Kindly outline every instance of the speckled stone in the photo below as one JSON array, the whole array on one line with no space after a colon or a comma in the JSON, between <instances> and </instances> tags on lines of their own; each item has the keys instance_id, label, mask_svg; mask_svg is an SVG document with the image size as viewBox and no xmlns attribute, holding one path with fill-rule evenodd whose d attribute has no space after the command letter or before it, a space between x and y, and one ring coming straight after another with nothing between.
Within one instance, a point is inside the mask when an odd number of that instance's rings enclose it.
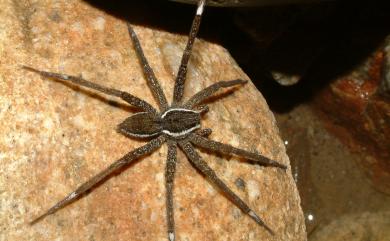
<instances>
[{"instance_id":1,"label":"speckled stone","mask_svg":"<svg viewBox=\"0 0 390 241\"><path fill-rule=\"evenodd\" d=\"M28 223L92 176L143 142L126 138L115 131L116 125L135 112L135 108L130 108L120 101L91 91L49 80L21 69L19 65L27 65L43 70L77 75L104 85L127 91L156 105L147 86L134 50L129 39L125 23L81 1L48 0L20 1L0 0L0 198L0 240L166 240L164 169L167 150L166 146L137 162L93 189L90 193L33 226ZM190 165L183 153L179 152L174 194L177 240L290 240L306 240L304 221L297 190L290 171L286 173L278 169L253 166L233 157L226 157L203 152L201 154L227 184L255 210L276 233L273 237L247 216L243 214ZM256 150L289 166L289 162L274 119L261 94L249 83L233 93L222 97L209 105L210 110L202 122L202 126L214 128L210 138L251 150ZM225 49L217 45L200 40L195 43L193 58L190 63L185 98L219 80L247 78ZM138 34L148 58L168 98L172 99L173 80L187 37L151 29L138 25L134 28Z\"/></svg>"},{"instance_id":2,"label":"speckled stone","mask_svg":"<svg viewBox=\"0 0 390 241\"><path fill-rule=\"evenodd\" d=\"M311 240L316 241L325 241L329 240L336 241L343 241L347 240L362 241L368 240L377 241L390 241L390 212L382 212L372 213L366 212L364 213L360 213L345 215L338 219L333 221L317 230L311 237Z\"/></svg>"}]
</instances>

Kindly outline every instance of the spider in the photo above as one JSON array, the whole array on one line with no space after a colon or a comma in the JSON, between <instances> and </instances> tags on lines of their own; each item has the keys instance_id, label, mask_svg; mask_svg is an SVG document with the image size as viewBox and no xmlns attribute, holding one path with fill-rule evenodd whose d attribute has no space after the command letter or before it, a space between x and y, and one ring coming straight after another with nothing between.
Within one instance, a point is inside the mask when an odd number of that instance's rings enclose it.
<instances>
[{"instance_id":1,"label":"spider","mask_svg":"<svg viewBox=\"0 0 390 241\"><path fill-rule=\"evenodd\" d=\"M144 54L139 40L131 25L127 23L128 31L142 66L148 85L158 102L160 111L156 110L153 106L141 99L126 92L100 85L81 78L64 74L42 71L23 65L24 69L35 72L44 77L56 79L95 90L111 96L119 97L124 101L142 110L126 119L118 125L117 131L125 136L134 138L149 139L148 143L130 152L90 179L30 223L34 224L77 199L111 174L141 157L150 154L167 142L168 150L165 172L167 232L169 241L175 241L173 193L174 176L176 171L177 146L183 151L193 165L213 183L237 206L245 213L249 215L256 223L264 227L270 234L274 233L251 208L223 182L202 158L194 148L195 146L212 151L245 158L257 164L271 166L286 170L286 166L259 154L234 147L230 145L211 140L207 138L211 133L211 129L201 129L201 115L208 111L207 106L200 105L203 101L221 89L245 84L247 81L243 80L219 81L193 95L189 100L183 101L182 99L187 70L187 66L200 24L206 0L199 0L197 10L192 25L175 82L172 105L168 104L166 97L157 79Z\"/></svg>"}]
</instances>

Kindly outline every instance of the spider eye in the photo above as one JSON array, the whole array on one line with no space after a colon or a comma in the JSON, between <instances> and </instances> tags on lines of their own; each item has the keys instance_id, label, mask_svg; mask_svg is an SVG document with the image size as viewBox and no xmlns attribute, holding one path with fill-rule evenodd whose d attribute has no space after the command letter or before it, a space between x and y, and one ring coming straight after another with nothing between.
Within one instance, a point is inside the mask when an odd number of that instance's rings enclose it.
<instances>
[{"instance_id":1,"label":"spider eye","mask_svg":"<svg viewBox=\"0 0 390 241\"><path fill-rule=\"evenodd\" d=\"M133 137L146 138L155 136L161 133L162 129L161 123L161 119L152 114L145 112L141 112L127 118L123 122L118 125L118 131L123 134L127 136Z\"/></svg>"}]
</instances>

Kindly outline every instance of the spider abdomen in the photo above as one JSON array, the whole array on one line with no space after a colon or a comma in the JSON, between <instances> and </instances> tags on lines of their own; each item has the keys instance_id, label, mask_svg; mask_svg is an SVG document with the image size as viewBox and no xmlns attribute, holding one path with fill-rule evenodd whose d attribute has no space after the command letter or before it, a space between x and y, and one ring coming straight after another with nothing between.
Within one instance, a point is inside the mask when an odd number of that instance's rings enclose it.
<instances>
[{"instance_id":1,"label":"spider abdomen","mask_svg":"<svg viewBox=\"0 0 390 241\"><path fill-rule=\"evenodd\" d=\"M146 112L140 112L129 117L124 121L118 125L118 131L123 134L127 136L143 138L153 137L161 133L163 131L161 118L153 114Z\"/></svg>"},{"instance_id":2,"label":"spider abdomen","mask_svg":"<svg viewBox=\"0 0 390 241\"><path fill-rule=\"evenodd\" d=\"M200 128L200 116L199 112L193 110L182 108L171 108L166 111L161 115L162 125L162 132L173 137L180 138L197 129Z\"/></svg>"}]
</instances>

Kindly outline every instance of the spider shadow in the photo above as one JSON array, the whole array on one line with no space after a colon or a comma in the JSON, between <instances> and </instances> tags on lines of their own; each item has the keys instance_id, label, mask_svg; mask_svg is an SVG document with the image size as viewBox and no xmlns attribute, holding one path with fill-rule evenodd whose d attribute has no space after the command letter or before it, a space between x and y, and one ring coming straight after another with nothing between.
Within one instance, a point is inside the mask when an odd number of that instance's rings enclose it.
<instances>
[{"instance_id":1,"label":"spider shadow","mask_svg":"<svg viewBox=\"0 0 390 241\"><path fill-rule=\"evenodd\" d=\"M150 153L150 154L142 156L134 160L130 163L116 170L95 184L90 188L82 194L56 211L56 212L67 207L68 206L87 196L96 189L103 185L105 182L114 177L118 176L129 168L130 168L135 165L147 158L154 153ZM45 216L44 216L40 219L38 219L34 222L29 224L33 225L36 223L40 222L41 220L45 218ZM93 175L86 180L90 180L96 173L92 173L92 174ZM149 141L152 139L142 139L145 141Z\"/></svg>"},{"instance_id":2,"label":"spider shadow","mask_svg":"<svg viewBox=\"0 0 390 241\"><path fill-rule=\"evenodd\" d=\"M256 166L267 167L267 165L263 165L239 156L226 154L212 151L196 146L194 146L194 149L198 152L202 159L206 161L202 154L206 154L208 156L214 156L218 158L223 159L222 162L229 162L232 160L236 160L240 162L241 163L247 163L251 165ZM204 174L190 161L189 162L191 165L201 177L205 179L217 192L223 196L228 200L233 203L235 202L219 187L213 182ZM240 176L236 176L234 180L228 182L233 183L238 179L245 180ZM236 188L241 192L247 193L248 192L246 188L244 186L244 189ZM221 167L221 164L219 164L219 160L216 160L217 165ZM220 174L216 172L216 176L220 177ZM278 173L280 172L275 172Z\"/></svg>"},{"instance_id":3,"label":"spider shadow","mask_svg":"<svg viewBox=\"0 0 390 241\"><path fill-rule=\"evenodd\" d=\"M218 100L222 99L231 95L234 95L234 92L238 90L240 88L244 86L236 86L228 89L220 92L220 93L215 94L209 97L203 101L198 104L197 106L204 104L204 105L208 105L218 101Z\"/></svg>"},{"instance_id":4,"label":"spider shadow","mask_svg":"<svg viewBox=\"0 0 390 241\"><path fill-rule=\"evenodd\" d=\"M213 151L200 147L196 146L196 149L206 154L215 156L222 159L227 162L230 162L230 160L236 160L240 162L241 163L246 163L254 166L265 167L272 167L274 166L262 164L258 162L242 157L232 154L226 154ZM263 155L256 151L252 151L250 152L254 152L260 155Z\"/></svg>"},{"instance_id":5,"label":"spider shadow","mask_svg":"<svg viewBox=\"0 0 390 241\"><path fill-rule=\"evenodd\" d=\"M52 80L52 81L60 83L65 86L71 89L75 92L78 92L83 94L89 97L100 101L110 106L115 107L124 111L134 113L140 111L141 109L121 101L122 102L109 98L108 98L98 92L93 91L76 85L66 81L54 78L47 77L43 77L43 78L47 78Z\"/></svg>"},{"instance_id":6,"label":"spider shadow","mask_svg":"<svg viewBox=\"0 0 390 241\"><path fill-rule=\"evenodd\" d=\"M152 153L151 154L145 155L136 159L127 165L124 166L113 172L109 175L94 185L92 188L85 192L85 194L81 196L89 195L88 194L92 192L93 192L94 189L98 188L102 185L108 180L114 177L118 176L128 169L136 165L140 162L149 157ZM150 141L152 139L150 139L146 141Z\"/></svg>"}]
</instances>

